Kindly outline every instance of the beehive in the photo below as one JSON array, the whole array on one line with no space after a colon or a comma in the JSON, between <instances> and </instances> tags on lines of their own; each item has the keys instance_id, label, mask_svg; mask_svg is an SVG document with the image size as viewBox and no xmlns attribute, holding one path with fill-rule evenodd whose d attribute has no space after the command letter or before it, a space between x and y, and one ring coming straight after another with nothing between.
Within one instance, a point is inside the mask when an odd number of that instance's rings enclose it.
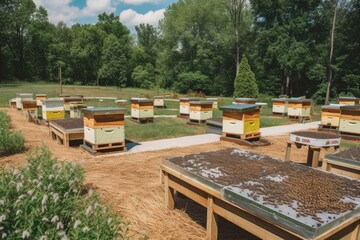
<instances>
[{"instance_id":1,"label":"beehive","mask_svg":"<svg viewBox=\"0 0 360 240\"><path fill-rule=\"evenodd\" d=\"M360 106L340 106L340 120L339 131L354 134L360 134Z\"/></svg>"},{"instance_id":2,"label":"beehive","mask_svg":"<svg viewBox=\"0 0 360 240\"><path fill-rule=\"evenodd\" d=\"M213 109L217 109L218 107L218 98L206 98L207 101L212 101L212 107Z\"/></svg>"},{"instance_id":3,"label":"beehive","mask_svg":"<svg viewBox=\"0 0 360 240\"><path fill-rule=\"evenodd\" d=\"M145 119L153 119L154 115L154 103L152 99L142 98L132 98L131 101L131 117L134 119L140 120Z\"/></svg>"},{"instance_id":4,"label":"beehive","mask_svg":"<svg viewBox=\"0 0 360 240\"><path fill-rule=\"evenodd\" d=\"M81 103L70 103L70 118L82 118L83 115L81 109L88 107L85 104Z\"/></svg>"},{"instance_id":5,"label":"beehive","mask_svg":"<svg viewBox=\"0 0 360 240\"><path fill-rule=\"evenodd\" d=\"M28 121L37 119L38 116L37 111L37 101L35 100L22 100L22 110L23 114L26 118Z\"/></svg>"},{"instance_id":6,"label":"beehive","mask_svg":"<svg viewBox=\"0 0 360 240\"><path fill-rule=\"evenodd\" d=\"M99 149L124 147L125 145L124 115L126 108L113 108L83 108L82 111L84 115L84 143L91 146L95 150Z\"/></svg>"},{"instance_id":7,"label":"beehive","mask_svg":"<svg viewBox=\"0 0 360 240\"><path fill-rule=\"evenodd\" d=\"M154 107L164 107L164 96L154 96Z\"/></svg>"},{"instance_id":8,"label":"beehive","mask_svg":"<svg viewBox=\"0 0 360 240\"><path fill-rule=\"evenodd\" d=\"M214 104L210 101L191 101L189 102L190 106L190 112L189 117L190 121L202 121L207 119L212 118L212 104Z\"/></svg>"},{"instance_id":9,"label":"beehive","mask_svg":"<svg viewBox=\"0 0 360 240\"><path fill-rule=\"evenodd\" d=\"M356 97L339 97L339 104L346 105L359 105L359 101L360 99Z\"/></svg>"},{"instance_id":10,"label":"beehive","mask_svg":"<svg viewBox=\"0 0 360 240\"><path fill-rule=\"evenodd\" d=\"M234 102L236 103L234 104L254 104L256 103L256 99L254 98L235 98Z\"/></svg>"},{"instance_id":11,"label":"beehive","mask_svg":"<svg viewBox=\"0 0 360 240\"><path fill-rule=\"evenodd\" d=\"M289 99L288 102L288 116L303 117L305 117L310 118L311 112L311 100L309 99Z\"/></svg>"},{"instance_id":12,"label":"beehive","mask_svg":"<svg viewBox=\"0 0 360 240\"><path fill-rule=\"evenodd\" d=\"M45 94L36 94L37 106L42 106L42 101L47 99L47 95Z\"/></svg>"},{"instance_id":13,"label":"beehive","mask_svg":"<svg viewBox=\"0 0 360 240\"><path fill-rule=\"evenodd\" d=\"M276 99L272 99L273 106L272 109L272 113L275 114L282 114L284 115L288 113L288 99L284 98L278 98Z\"/></svg>"},{"instance_id":14,"label":"beehive","mask_svg":"<svg viewBox=\"0 0 360 240\"><path fill-rule=\"evenodd\" d=\"M58 119L64 119L65 115L64 108L64 100L60 98L49 98L47 99L42 101L42 118L48 121Z\"/></svg>"},{"instance_id":15,"label":"beehive","mask_svg":"<svg viewBox=\"0 0 360 240\"><path fill-rule=\"evenodd\" d=\"M64 110L66 111L70 111L70 104L73 103L81 103L83 102L83 98L81 97L65 97L63 98L64 100Z\"/></svg>"},{"instance_id":16,"label":"beehive","mask_svg":"<svg viewBox=\"0 0 360 240\"><path fill-rule=\"evenodd\" d=\"M16 108L16 98L12 98L14 99L9 99L9 107L12 108Z\"/></svg>"},{"instance_id":17,"label":"beehive","mask_svg":"<svg viewBox=\"0 0 360 240\"><path fill-rule=\"evenodd\" d=\"M125 106L127 104L127 100L118 99L120 100L115 100L115 104L116 103L120 106Z\"/></svg>"},{"instance_id":18,"label":"beehive","mask_svg":"<svg viewBox=\"0 0 360 240\"><path fill-rule=\"evenodd\" d=\"M222 130L224 134L235 135L241 135L253 133L259 133L260 127L260 106L253 104L232 104L234 105L223 106L219 109L223 111Z\"/></svg>"},{"instance_id":19,"label":"beehive","mask_svg":"<svg viewBox=\"0 0 360 240\"><path fill-rule=\"evenodd\" d=\"M335 127L339 127L340 119L340 105L325 105L327 106L322 106L321 111L321 125Z\"/></svg>"},{"instance_id":20,"label":"beehive","mask_svg":"<svg viewBox=\"0 0 360 240\"><path fill-rule=\"evenodd\" d=\"M189 115L190 113L190 106L189 102L192 101L200 101L200 99L198 98L180 98L179 101L179 105L180 103L179 109L180 115Z\"/></svg>"},{"instance_id":21,"label":"beehive","mask_svg":"<svg viewBox=\"0 0 360 240\"><path fill-rule=\"evenodd\" d=\"M16 108L19 110L23 109L22 108L22 100L33 100L33 94L31 93L17 93L16 96Z\"/></svg>"}]
</instances>

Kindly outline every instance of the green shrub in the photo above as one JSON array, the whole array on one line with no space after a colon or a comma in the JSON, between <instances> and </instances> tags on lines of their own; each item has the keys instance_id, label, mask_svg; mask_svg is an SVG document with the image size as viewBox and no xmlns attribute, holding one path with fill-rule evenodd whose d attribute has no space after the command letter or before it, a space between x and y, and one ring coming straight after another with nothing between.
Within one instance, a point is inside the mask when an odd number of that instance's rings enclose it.
<instances>
[{"instance_id":1,"label":"green shrub","mask_svg":"<svg viewBox=\"0 0 360 240\"><path fill-rule=\"evenodd\" d=\"M2 168L0 175L0 237L8 239L123 239L127 238L127 223L125 223L118 217L113 215L108 209L100 203L100 197L91 190L85 192L82 186L84 177L83 170L78 164L61 162L60 164L53 158L50 151L44 146L35 149L28 157L28 166L18 169L8 169Z\"/></svg>"},{"instance_id":2,"label":"green shrub","mask_svg":"<svg viewBox=\"0 0 360 240\"><path fill-rule=\"evenodd\" d=\"M9 127L10 129L10 120L9 116L5 113L4 112L0 112L0 156L4 156L13 154L18 153L23 151L25 147L24 146L25 142L23 137L21 133L19 132L10 132Z\"/></svg>"},{"instance_id":3,"label":"green shrub","mask_svg":"<svg viewBox=\"0 0 360 240\"><path fill-rule=\"evenodd\" d=\"M255 75L252 71L245 55L243 55L243 56L240 63L239 69L239 73L234 82L234 98L240 97L249 98L257 98L259 94L258 87L256 81Z\"/></svg>"}]
</instances>

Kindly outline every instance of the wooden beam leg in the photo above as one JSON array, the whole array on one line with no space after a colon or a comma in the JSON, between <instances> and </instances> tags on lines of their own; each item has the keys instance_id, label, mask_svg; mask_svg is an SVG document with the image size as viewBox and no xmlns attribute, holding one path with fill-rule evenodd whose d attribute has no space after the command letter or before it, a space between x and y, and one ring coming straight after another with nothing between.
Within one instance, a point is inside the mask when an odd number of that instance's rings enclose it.
<instances>
[{"instance_id":1,"label":"wooden beam leg","mask_svg":"<svg viewBox=\"0 0 360 240\"><path fill-rule=\"evenodd\" d=\"M207 224L206 228L207 232L207 239L210 240L217 240L218 236L218 217L216 213L214 213L213 208L213 204L214 204L212 195L208 197L207 214Z\"/></svg>"},{"instance_id":2,"label":"wooden beam leg","mask_svg":"<svg viewBox=\"0 0 360 240\"><path fill-rule=\"evenodd\" d=\"M170 187L169 186L169 178L168 173L165 172L164 175L165 193L165 204L169 209L173 210L175 207L175 202L174 195L175 197L174 189Z\"/></svg>"},{"instance_id":3,"label":"wooden beam leg","mask_svg":"<svg viewBox=\"0 0 360 240\"><path fill-rule=\"evenodd\" d=\"M65 147L69 147L70 143L69 145L69 138L68 134L64 134L64 139L63 140Z\"/></svg>"},{"instance_id":4,"label":"wooden beam leg","mask_svg":"<svg viewBox=\"0 0 360 240\"><path fill-rule=\"evenodd\" d=\"M318 166L319 159L320 153L321 148L317 147L309 147L311 148L313 153L312 156L313 154L312 159L312 165L310 165L314 168L317 168Z\"/></svg>"},{"instance_id":5,"label":"wooden beam leg","mask_svg":"<svg viewBox=\"0 0 360 240\"><path fill-rule=\"evenodd\" d=\"M313 152L312 148L309 146L308 149L307 160L307 164L308 166L312 166Z\"/></svg>"},{"instance_id":6,"label":"wooden beam leg","mask_svg":"<svg viewBox=\"0 0 360 240\"><path fill-rule=\"evenodd\" d=\"M286 151L285 158L286 161L290 161L290 157L291 151L292 142L288 142L287 145Z\"/></svg>"},{"instance_id":7,"label":"wooden beam leg","mask_svg":"<svg viewBox=\"0 0 360 240\"><path fill-rule=\"evenodd\" d=\"M354 230L352 233L350 240L356 240L360 239L360 223Z\"/></svg>"}]
</instances>

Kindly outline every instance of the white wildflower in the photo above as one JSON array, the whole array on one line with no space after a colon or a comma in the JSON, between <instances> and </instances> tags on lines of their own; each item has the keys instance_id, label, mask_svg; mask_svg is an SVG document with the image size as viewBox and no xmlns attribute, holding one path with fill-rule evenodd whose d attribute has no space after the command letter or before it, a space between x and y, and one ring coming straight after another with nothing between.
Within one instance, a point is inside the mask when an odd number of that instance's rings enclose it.
<instances>
[{"instance_id":1,"label":"white wildflower","mask_svg":"<svg viewBox=\"0 0 360 240\"><path fill-rule=\"evenodd\" d=\"M0 200L0 205L5 205L5 200Z\"/></svg>"},{"instance_id":2,"label":"white wildflower","mask_svg":"<svg viewBox=\"0 0 360 240\"><path fill-rule=\"evenodd\" d=\"M64 198L66 198L69 194L69 192L65 192L64 194Z\"/></svg>"},{"instance_id":3,"label":"white wildflower","mask_svg":"<svg viewBox=\"0 0 360 240\"><path fill-rule=\"evenodd\" d=\"M81 221L80 220L76 220L73 227L74 227L75 230L81 223Z\"/></svg>"},{"instance_id":4,"label":"white wildflower","mask_svg":"<svg viewBox=\"0 0 360 240\"><path fill-rule=\"evenodd\" d=\"M52 183L50 183L47 188L49 191L52 186Z\"/></svg>"},{"instance_id":5,"label":"white wildflower","mask_svg":"<svg viewBox=\"0 0 360 240\"><path fill-rule=\"evenodd\" d=\"M68 239L65 232L64 231L60 231L58 234L59 237L60 235L61 239L62 240L68 240Z\"/></svg>"},{"instance_id":6,"label":"white wildflower","mask_svg":"<svg viewBox=\"0 0 360 240\"><path fill-rule=\"evenodd\" d=\"M7 234L5 233L2 234L2 239L5 239L7 236Z\"/></svg>"},{"instance_id":7,"label":"white wildflower","mask_svg":"<svg viewBox=\"0 0 360 240\"><path fill-rule=\"evenodd\" d=\"M0 222L4 221L5 219L6 221L6 217L3 213L3 215L0 215Z\"/></svg>"},{"instance_id":8,"label":"white wildflower","mask_svg":"<svg viewBox=\"0 0 360 240\"><path fill-rule=\"evenodd\" d=\"M16 184L16 189L19 193L20 190L23 186L24 185L20 182Z\"/></svg>"},{"instance_id":9,"label":"white wildflower","mask_svg":"<svg viewBox=\"0 0 360 240\"><path fill-rule=\"evenodd\" d=\"M57 230L62 229L63 229L64 226L63 226L62 222L58 222L57 224L57 228L56 226Z\"/></svg>"},{"instance_id":10,"label":"white wildflower","mask_svg":"<svg viewBox=\"0 0 360 240\"><path fill-rule=\"evenodd\" d=\"M56 215L51 219L51 223L52 221L53 223L58 221L59 219L60 218Z\"/></svg>"},{"instance_id":11,"label":"white wildflower","mask_svg":"<svg viewBox=\"0 0 360 240\"><path fill-rule=\"evenodd\" d=\"M85 226L82 230L84 233L88 232L90 230L89 227Z\"/></svg>"},{"instance_id":12,"label":"white wildflower","mask_svg":"<svg viewBox=\"0 0 360 240\"><path fill-rule=\"evenodd\" d=\"M22 210L17 210L16 215L18 215L22 213Z\"/></svg>"},{"instance_id":13,"label":"white wildflower","mask_svg":"<svg viewBox=\"0 0 360 240\"><path fill-rule=\"evenodd\" d=\"M38 182L37 187L38 188L40 188L42 186L42 182Z\"/></svg>"},{"instance_id":14,"label":"white wildflower","mask_svg":"<svg viewBox=\"0 0 360 240\"><path fill-rule=\"evenodd\" d=\"M46 211L47 209L48 208L44 205L41 206L41 211L42 213Z\"/></svg>"},{"instance_id":15,"label":"white wildflower","mask_svg":"<svg viewBox=\"0 0 360 240\"><path fill-rule=\"evenodd\" d=\"M59 198L59 194L57 193L53 193L52 196L55 203L57 202Z\"/></svg>"},{"instance_id":16,"label":"white wildflower","mask_svg":"<svg viewBox=\"0 0 360 240\"><path fill-rule=\"evenodd\" d=\"M38 183L39 182L36 178L35 180L34 178L33 183Z\"/></svg>"},{"instance_id":17,"label":"white wildflower","mask_svg":"<svg viewBox=\"0 0 360 240\"><path fill-rule=\"evenodd\" d=\"M70 180L69 182L69 186L72 186L74 184L74 180Z\"/></svg>"},{"instance_id":18,"label":"white wildflower","mask_svg":"<svg viewBox=\"0 0 360 240\"><path fill-rule=\"evenodd\" d=\"M23 231L22 235L22 239L28 238L30 235L30 233L26 230L24 231Z\"/></svg>"},{"instance_id":19,"label":"white wildflower","mask_svg":"<svg viewBox=\"0 0 360 240\"><path fill-rule=\"evenodd\" d=\"M34 190L29 190L27 191L28 195L30 195L31 196L34 192Z\"/></svg>"},{"instance_id":20,"label":"white wildflower","mask_svg":"<svg viewBox=\"0 0 360 240\"><path fill-rule=\"evenodd\" d=\"M73 189L73 192L76 193L79 191L77 189Z\"/></svg>"},{"instance_id":21,"label":"white wildflower","mask_svg":"<svg viewBox=\"0 0 360 240\"><path fill-rule=\"evenodd\" d=\"M44 234L43 236L41 236L39 240L47 240L47 238Z\"/></svg>"},{"instance_id":22,"label":"white wildflower","mask_svg":"<svg viewBox=\"0 0 360 240\"><path fill-rule=\"evenodd\" d=\"M4 228L5 227L0 227L0 230L3 230Z\"/></svg>"},{"instance_id":23,"label":"white wildflower","mask_svg":"<svg viewBox=\"0 0 360 240\"><path fill-rule=\"evenodd\" d=\"M35 195L31 198L31 202L32 201L36 200L36 196Z\"/></svg>"},{"instance_id":24,"label":"white wildflower","mask_svg":"<svg viewBox=\"0 0 360 240\"><path fill-rule=\"evenodd\" d=\"M107 221L108 224L111 224L112 220L112 218L109 218Z\"/></svg>"},{"instance_id":25,"label":"white wildflower","mask_svg":"<svg viewBox=\"0 0 360 240\"><path fill-rule=\"evenodd\" d=\"M39 180L42 180L43 178L43 176L41 174L39 177Z\"/></svg>"},{"instance_id":26,"label":"white wildflower","mask_svg":"<svg viewBox=\"0 0 360 240\"><path fill-rule=\"evenodd\" d=\"M48 178L50 179L50 180L54 178L54 175L52 174L50 174Z\"/></svg>"},{"instance_id":27,"label":"white wildflower","mask_svg":"<svg viewBox=\"0 0 360 240\"><path fill-rule=\"evenodd\" d=\"M48 198L47 194L45 194L42 199L42 200L41 204L44 205L45 205L48 199Z\"/></svg>"},{"instance_id":28,"label":"white wildflower","mask_svg":"<svg viewBox=\"0 0 360 240\"><path fill-rule=\"evenodd\" d=\"M43 216L42 221L47 222L49 222L49 219L45 217L44 218Z\"/></svg>"},{"instance_id":29,"label":"white wildflower","mask_svg":"<svg viewBox=\"0 0 360 240\"><path fill-rule=\"evenodd\" d=\"M62 236L61 240L68 240L67 236L65 235L63 236Z\"/></svg>"},{"instance_id":30,"label":"white wildflower","mask_svg":"<svg viewBox=\"0 0 360 240\"><path fill-rule=\"evenodd\" d=\"M92 210L92 206L90 205L86 210L85 214L87 215L85 216L89 216L91 214Z\"/></svg>"},{"instance_id":31,"label":"white wildflower","mask_svg":"<svg viewBox=\"0 0 360 240\"><path fill-rule=\"evenodd\" d=\"M14 169L13 172L14 175L17 175L19 173L18 169Z\"/></svg>"},{"instance_id":32,"label":"white wildflower","mask_svg":"<svg viewBox=\"0 0 360 240\"><path fill-rule=\"evenodd\" d=\"M19 200L23 200L21 199L25 198L25 194L24 196L23 194L19 196L18 199Z\"/></svg>"}]
</instances>

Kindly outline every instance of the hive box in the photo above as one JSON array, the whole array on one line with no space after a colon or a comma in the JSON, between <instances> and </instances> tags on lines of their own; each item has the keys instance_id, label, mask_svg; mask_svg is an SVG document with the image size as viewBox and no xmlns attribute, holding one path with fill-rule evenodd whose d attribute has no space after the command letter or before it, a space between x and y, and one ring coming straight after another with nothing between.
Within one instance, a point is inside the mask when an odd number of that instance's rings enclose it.
<instances>
[{"instance_id":1,"label":"hive box","mask_svg":"<svg viewBox=\"0 0 360 240\"><path fill-rule=\"evenodd\" d=\"M339 127L340 119L340 105L325 105L327 106L322 106L321 111L321 125L324 125L334 127Z\"/></svg>"},{"instance_id":2,"label":"hive box","mask_svg":"<svg viewBox=\"0 0 360 240\"><path fill-rule=\"evenodd\" d=\"M272 113L275 114L279 114L286 115L288 112L288 99L284 98L278 98L276 99L272 99L273 106L272 109Z\"/></svg>"},{"instance_id":3,"label":"hive box","mask_svg":"<svg viewBox=\"0 0 360 240\"><path fill-rule=\"evenodd\" d=\"M152 99L142 98L132 98L131 101L131 117L138 120L147 119L153 119L154 115L154 103Z\"/></svg>"},{"instance_id":4,"label":"hive box","mask_svg":"<svg viewBox=\"0 0 360 240\"><path fill-rule=\"evenodd\" d=\"M42 101L47 99L47 95L45 94L36 94L37 106L42 106Z\"/></svg>"},{"instance_id":5,"label":"hive box","mask_svg":"<svg viewBox=\"0 0 360 240\"><path fill-rule=\"evenodd\" d=\"M346 105L359 105L359 101L360 99L356 97L339 97L339 104Z\"/></svg>"},{"instance_id":6,"label":"hive box","mask_svg":"<svg viewBox=\"0 0 360 240\"><path fill-rule=\"evenodd\" d=\"M223 111L223 119L222 130L224 134L237 135L241 135L253 133L259 133L260 127L260 106L253 104L232 104L234 105L223 106L219 109Z\"/></svg>"},{"instance_id":7,"label":"hive box","mask_svg":"<svg viewBox=\"0 0 360 240\"><path fill-rule=\"evenodd\" d=\"M191 101L189 102L190 106L190 112L189 117L190 121L201 121L206 120L210 118L212 118L212 105L213 103L209 101Z\"/></svg>"},{"instance_id":8,"label":"hive box","mask_svg":"<svg viewBox=\"0 0 360 240\"><path fill-rule=\"evenodd\" d=\"M360 134L360 107L359 105L357 106L340 106L340 120L339 131L354 134Z\"/></svg>"},{"instance_id":9,"label":"hive box","mask_svg":"<svg viewBox=\"0 0 360 240\"><path fill-rule=\"evenodd\" d=\"M60 98L49 98L47 99L42 101L42 118L48 121L58 119L64 119L65 115L64 108L64 100Z\"/></svg>"},{"instance_id":10,"label":"hive box","mask_svg":"<svg viewBox=\"0 0 360 240\"><path fill-rule=\"evenodd\" d=\"M95 149L124 147L125 145L124 115L126 108L109 108L86 108L82 109L84 116L84 143L88 145Z\"/></svg>"},{"instance_id":11,"label":"hive box","mask_svg":"<svg viewBox=\"0 0 360 240\"><path fill-rule=\"evenodd\" d=\"M33 100L33 94L29 93L17 93L16 96L16 108L19 110L23 109L22 108L22 100Z\"/></svg>"},{"instance_id":12,"label":"hive box","mask_svg":"<svg viewBox=\"0 0 360 240\"><path fill-rule=\"evenodd\" d=\"M207 101L212 101L212 107L213 109L217 109L218 107L218 98L206 98Z\"/></svg>"},{"instance_id":13,"label":"hive box","mask_svg":"<svg viewBox=\"0 0 360 240\"><path fill-rule=\"evenodd\" d=\"M311 102L313 102L309 99L289 99L288 102L288 116L309 117L307 118L310 118L311 112Z\"/></svg>"},{"instance_id":14,"label":"hive box","mask_svg":"<svg viewBox=\"0 0 360 240\"><path fill-rule=\"evenodd\" d=\"M16 98L12 98L14 99L9 99L9 107L12 108L16 108Z\"/></svg>"},{"instance_id":15,"label":"hive box","mask_svg":"<svg viewBox=\"0 0 360 240\"><path fill-rule=\"evenodd\" d=\"M189 115L190 113L190 103L188 102L193 101L200 101L200 99L198 98L180 98L179 101L179 105L180 103L179 109L180 115Z\"/></svg>"},{"instance_id":16,"label":"hive box","mask_svg":"<svg viewBox=\"0 0 360 240\"><path fill-rule=\"evenodd\" d=\"M234 104L254 104L256 103L256 99L254 98L235 98L234 102L236 103Z\"/></svg>"},{"instance_id":17,"label":"hive box","mask_svg":"<svg viewBox=\"0 0 360 240\"><path fill-rule=\"evenodd\" d=\"M85 104L81 103L70 103L70 118L82 118L83 115L81 109L88 107Z\"/></svg>"},{"instance_id":18,"label":"hive box","mask_svg":"<svg viewBox=\"0 0 360 240\"><path fill-rule=\"evenodd\" d=\"M154 107L164 107L164 96L154 96Z\"/></svg>"},{"instance_id":19,"label":"hive box","mask_svg":"<svg viewBox=\"0 0 360 240\"><path fill-rule=\"evenodd\" d=\"M37 113L37 101L35 100L22 100L22 108L23 114L26 118L28 121L37 119L38 114Z\"/></svg>"},{"instance_id":20,"label":"hive box","mask_svg":"<svg viewBox=\"0 0 360 240\"><path fill-rule=\"evenodd\" d=\"M120 100L115 100L115 104L116 103L121 106L123 106L127 104L127 100L118 99Z\"/></svg>"},{"instance_id":21,"label":"hive box","mask_svg":"<svg viewBox=\"0 0 360 240\"><path fill-rule=\"evenodd\" d=\"M83 98L81 97L66 97L62 98L64 99L64 110L66 111L70 111L70 103L81 103L83 102Z\"/></svg>"}]
</instances>

